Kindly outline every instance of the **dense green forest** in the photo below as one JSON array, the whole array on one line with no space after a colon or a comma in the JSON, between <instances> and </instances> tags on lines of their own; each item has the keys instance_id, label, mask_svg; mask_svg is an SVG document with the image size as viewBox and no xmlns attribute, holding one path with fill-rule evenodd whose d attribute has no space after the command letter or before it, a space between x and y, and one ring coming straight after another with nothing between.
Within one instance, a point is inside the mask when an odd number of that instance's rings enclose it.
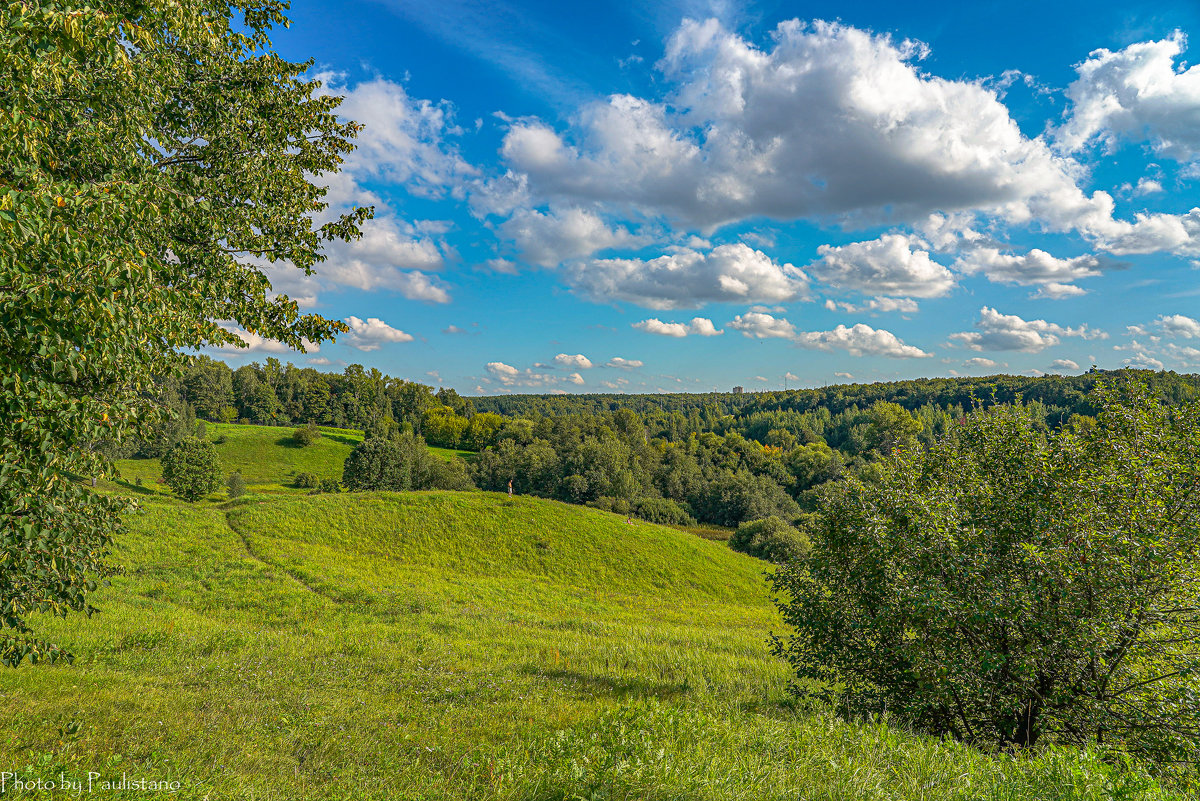
<instances>
[{"instance_id":1,"label":"dense green forest","mask_svg":"<svg viewBox=\"0 0 1200 801\"><path fill-rule=\"evenodd\" d=\"M812 509L811 490L827 481L868 469L874 461L908 443L932 444L972 409L1001 404L1023 404L1047 431L1095 413L1090 394L1100 380L1115 384L1135 377L1147 383L1162 400L1172 407L1200 397L1200 376L1165 373L1095 370L1079 376L948 378L745 394L518 396L464 398L451 389L439 389L353 364L337 375L269 360L233 370L222 362L201 356L180 376L162 383L163 400L179 412L155 439L129 445L121 455L156 456L194 430L194 419L276 425L314 424L362 429L369 439L423 438L428 445L476 451L468 476L479 489L504 490L511 479L514 491L629 513L657 522L686 523L694 521L729 526L774 515L795 522ZM427 488L441 487L435 477ZM419 452L405 445L401 453Z\"/></svg>"}]
</instances>

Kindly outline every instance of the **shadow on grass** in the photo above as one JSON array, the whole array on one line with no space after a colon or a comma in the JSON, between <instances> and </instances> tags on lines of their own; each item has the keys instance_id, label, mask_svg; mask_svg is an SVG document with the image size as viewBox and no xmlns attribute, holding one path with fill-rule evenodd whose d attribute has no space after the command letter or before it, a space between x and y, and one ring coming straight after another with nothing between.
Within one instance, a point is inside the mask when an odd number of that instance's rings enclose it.
<instances>
[{"instance_id":1,"label":"shadow on grass","mask_svg":"<svg viewBox=\"0 0 1200 801\"><path fill-rule=\"evenodd\" d=\"M361 441L360 439L356 439L346 435L333 433L327 433L323 431L321 434L322 438L348 445L352 447L357 446Z\"/></svg>"},{"instance_id":2,"label":"shadow on grass","mask_svg":"<svg viewBox=\"0 0 1200 801\"><path fill-rule=\"evenodd\" d=\"M278 439L275 444L279 446L294 449L300 449L303 447L296 439L289 435L290 436L285 436Z\"/></svg>"},{"instance_id":3,"label":"shadow on grass","mask_svg":"<svg viewBox=\"0 0 1200 801\"><path fill-rule=\"evenodd\" d=\"M119 486L141 495L155 495L159 494L155 489L134 483L125 479L117 478L112 481Z\"/></svg>"},{"instance_id":4,"label":"shadow on grass","mask_svg":"<svg viewBox=\"0 0 1200 801\"><path fill-rule=\"evenodd\" d=\"M533 666L525 666L519 670L526 675L543 677L570 685L578 685L583 690L604 692L618 698L639 697L654 697L662 700L679 698L687 694L691 689L686 682L655 682L637 678L618 678L595 675L567 669L550 669Z\"/></svg>"}]
</instances>

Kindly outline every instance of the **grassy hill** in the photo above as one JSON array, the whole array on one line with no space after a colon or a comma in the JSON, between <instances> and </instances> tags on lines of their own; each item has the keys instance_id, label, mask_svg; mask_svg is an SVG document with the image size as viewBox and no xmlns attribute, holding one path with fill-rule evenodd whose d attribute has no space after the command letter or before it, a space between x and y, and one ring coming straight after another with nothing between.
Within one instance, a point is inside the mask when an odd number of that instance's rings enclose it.
<instances>
[{"instance_id":1,"label":"grassy hill","mask_svg":"<svg viewBox=\"0 0 1200 801\"><path fill-rule=\"evenodd\" d=\"M214 445L224 474L240 471L247 484L260 490L276 490L292 486L297 473L306 472L321 478L341 478L343 461L363 438L362 432L356 430L321 427L322 436L308 447L301 447L292 440L293 428L253 425L206 423L206 438L210 441L225 440ZM140 478L145 489L167 492L166 488L156 483L163 473L158 459L128 459L117 462L123 480L131 484ZM430 447L432 454L444 459L471 458L472 452Z\"/></svg>"},{"instance_id":2,"label":"grassy hill","mask_svg":"<svg viewBox=\"0 0 1200 801\"><path fill-rule=\"evenodd\" d=\"M1171 797L1135 776L1116 773L1090 755L1051 750L1030 758L995 756L904 732L883 722L843 723L818 709L795 709L786 696L787 671L767 653L766 637L780 625L762 578L766 565L693 535L559 502L487 493L254 495L233 503L192 505L149 495L116 552L126 571L95 599L104 612L94 619L38 620L38 626L78 655L74 665L28 666L0 675L0 768L26 780L102 775L182 782L175 798L334 799L720 799L1142 799ZM255 474L268 480L295 467L276 463ZM105 793L104 798L153 798L146 790ZM50 792L11 792L11 798L63 796Z\"/></svg>"}]
</instances>

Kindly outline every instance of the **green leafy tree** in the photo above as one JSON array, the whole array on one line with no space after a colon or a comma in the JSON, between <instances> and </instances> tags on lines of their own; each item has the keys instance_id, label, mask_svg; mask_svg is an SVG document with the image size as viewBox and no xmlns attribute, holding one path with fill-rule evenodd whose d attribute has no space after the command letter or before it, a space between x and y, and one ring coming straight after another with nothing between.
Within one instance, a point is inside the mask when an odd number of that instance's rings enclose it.
<instances>
[{"instance_id":1,"label":"green leafy tree","mask_svg":"<svg viewBox=\"0 0 1200 801\"><path fill-rule=\"evenodd\" d=\"M293 431L292 440L301 447L308 447L315 443L321 436L321 432L315 423L309 423L305 425L297 428Z\"/></svg>"},{"instance_id":2,"label":"green leafy tree","mask_svg":"<svg viewBox=\"0 0 1200 801\"><path fill-rule=\"evenodd\" d=\"M847 480L823 487L819 512L810 529L814 552L803 566L789 566L773 577L792 636L774 646L793 665L806 693L825 694L838 687L837 701L846 713L890 712L925 730L983 744L1023 747L1039 742L1101 743L1156 759L1160 765L1195 764L1200 754L1200 491L1200 403L1169 409L1136 386L1125 396L1104 389L1095 396L1102 409L1093 425L1047 433L1027 407L997 407L968 416L928 451L906 450L879 462L875 481Z\"/></svg>"},{"instance_id":3,"label":"green leafy tree","mask_svg":"<svg viewBox=\"0 0 1200 801\"><path fill-rule=\"evenodd\" d=\"M174 494L186 501L194 502L204 498L220 485L220 470L216 452L211 443L194 438L188 438L177 443L162 459L163 478Z\"/></svg>"},{"instance_id":4,"label":"green leafy tree","mask_svg":"<svg viewBox=\"0 0 1200 801\"><path fill-rule=\"evenodd\" d=\"M895 403L878 401L870 408L865 436L867 447L885 455L902 448L912 446L923 427L922 422L914 418L907 410Z\"/></svg>"},{"instance_id":5,"label":"green leafy tree","mask_svg":"<svg viewBox=\"0 0 1200 801\"><path fill-rule=\"evenodd\" d=\"M771 516L766 518L742 523L729 540L729 547L755 557L776 563L786 563L805 558L812 548L807 536L778 517Z\"/></svg>"},{"instance_id":6,"label":"green leafy tree","mask_svg":"<svg viewBox=\"0 0 1200 801\"><path fill-rule=\"evenodd\" d=\"M353 237L370 210L328 216L319 175L336 170L358 127L335 117L338 101L302 77L310 65L285 61L270 50L269 28L286 22L279 3L268 0L181 0L169 4L122 0L90 4L45 0L0 4L0 430L0 663L61 657L63 653L28 629L29 613L93 612L88 601L127 503L77 486L69 477L113 473L102 452L81 446L102 439L148 438L155 412L153 377L176 373L188 349L242 344L222 321L301 350L342 330L342 325L304 314L285 296L274 296L259 263L273 260L311 271L326 240Z\"/></svg>"},{"instance_id":7,"label":"green leafy tree","mask_svg":"<svg viewBox=\"0 0 1200 801\"><path fill-rule=\"evenodd\" d=\"M246 485L244 480L239 472L233 472L228 478L226 482L227 496L232 499L238 498L245 494L246 490Z\"/></svg>"}]
</instances>

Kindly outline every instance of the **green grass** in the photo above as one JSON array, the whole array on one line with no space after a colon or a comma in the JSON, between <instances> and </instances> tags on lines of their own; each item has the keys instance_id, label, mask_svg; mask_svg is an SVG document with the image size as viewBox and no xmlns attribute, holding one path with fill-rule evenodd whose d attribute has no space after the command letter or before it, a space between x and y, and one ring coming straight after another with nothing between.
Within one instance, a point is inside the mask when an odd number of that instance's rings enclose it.
<instances>
[{"instance_id":1,"label":"green grass","mask_svg":"<svg viewBox=\"0 0 1200 801\"><path fill-rule=\"evenodd\" d=\"M582 507L490 493L432 493L249 497L223 506L148 497L115 555L128 571L99 593L97 618L39 619L36 626L78 655L74 665L26 666L0 675L0 769L29 780L102 775L182 782L175 799L519 799L523 801L737 799L1153 799L1173 797L1134 775L1113 771L1093 755L1054 750L1019 758L986 754L875 722L847 723L788 703L786 668L767 653L766 638L780 624L762 579L765 564L690 534ZM10 792L12 798L63 797L54 793ZM147 798L150 792L130 791L101 798Z\"/></svg>"},{"instance_id":2,"label":"green grass","mask_svg":"<svg viewBox=\"0 0 1200 801\"><path fill-rule=\"evenodd\" d=\"M206 423L206 437L210 442L224 436L225 442L214 444L224 475L240 470L245 483L258 491L270 492L293 487L296 473L307 472L322 478L341 478L344 460L363 438L362 431L321 427L322 436L308 447L299 447L291 438L294 428L236 424ZM128 489L136 486L136 480L141 478L143 493L169 494L169 489L158 482L163 472L158 459L128 459L117 462L122 481ZM471 459L476 455L470 451L431 447L429 452L447 461L457 458ZM223 496L223 487L212 499Z\"/></svg>"}]
</instances>

